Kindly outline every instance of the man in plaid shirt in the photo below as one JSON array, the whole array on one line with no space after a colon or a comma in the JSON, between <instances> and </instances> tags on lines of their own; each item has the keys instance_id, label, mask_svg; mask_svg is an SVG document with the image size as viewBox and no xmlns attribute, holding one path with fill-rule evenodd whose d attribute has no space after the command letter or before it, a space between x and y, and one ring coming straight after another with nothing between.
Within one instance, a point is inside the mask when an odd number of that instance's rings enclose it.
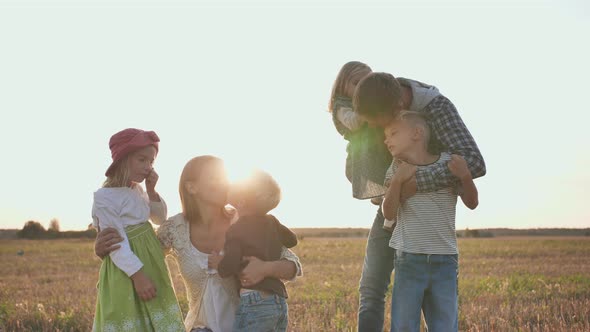
<instances>
[{"instance_id":1,"label":"man in plaid shirt","mask_svg":"<svg viewBox=\"0 0 590 332\"><path fill-rule=\"evenodd\" d=\"M428 121L431 133L429 148L434 154L443 151L462 156L466 161L473 178L482 177L486 172L485 163L475 141L450 100L444 96L434 87L417 81L395 77L386 73L371 73L360 81L355 91L353 101L353 109L371 124L384 128L395 119L401 110L408 110L422 113ZM360 285L360 297L358 323L358 331L382 331L383 322L384 300L393 267L393 257L387 252L391 234L382 229L383 215L379 211L369 234ZM449 187L454 187L458 182L444 163L435 163L430 166L418 168L414 177L402 186L402 201L418 192L430 192Z\"/></svg>"}]
</instances>

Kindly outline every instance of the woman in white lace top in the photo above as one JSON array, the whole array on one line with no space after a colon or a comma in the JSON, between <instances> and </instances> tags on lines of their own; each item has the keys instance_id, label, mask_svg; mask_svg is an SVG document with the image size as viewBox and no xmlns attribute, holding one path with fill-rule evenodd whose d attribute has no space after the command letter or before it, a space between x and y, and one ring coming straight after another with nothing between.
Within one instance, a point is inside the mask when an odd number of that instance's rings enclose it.
<instances>
[{"instance_id":1,"label":"woman in white lace top","mask_svg":"<svg viewBox=\"0 0 590 332\"><path fill-rule=\"evenodd\" d=\"M211 156L202 156L191 159L185 166L180 179L179 189L183 212L170 218L161 225L157 231L158 237L167 254L177 262L186 286L189 303L189 310L185 319L185 331L204 331L223 332L232 330L235 313L239 301L238 281L245 287L252 286L268 276L288 280L301 275L301 267L298 257L288 249L283 248L282 261L264 262L256 258L250 258L250 262L241 273L239 281L234 278L221 278L215 269L221 258L218 254L223 248L226 230L237 217L235 210L226 207L229 184L221 159ZM113 234L102 231L97 239L96 248L97 255L101 256L108 251L107 247L115 241Z\"/></svg>"}]
</instances>

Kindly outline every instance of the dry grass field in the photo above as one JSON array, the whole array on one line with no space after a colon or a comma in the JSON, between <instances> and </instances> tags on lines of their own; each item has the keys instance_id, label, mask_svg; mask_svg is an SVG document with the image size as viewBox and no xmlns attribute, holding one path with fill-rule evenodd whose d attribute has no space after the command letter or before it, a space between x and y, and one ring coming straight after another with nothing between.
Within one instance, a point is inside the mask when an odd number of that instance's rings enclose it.
<instances>
[{"instance_id":1,"label":"dry grass field","mask_svg":"<svg viewBox=\"0 0 590 332\"><path fill-rule=\"evenodd\" d=\"M460 239L460 331L590 331L590 237L507 237L483 239ZM97 276L100 262L92 253L93 243L86 240L0 240L0 331L90 331L94 308ZM355 331L358 296L357 290L366 240L362 238L305 238L295 249L304 266L304 277L289 285L290 331ZM178 297L184 312L187 306L185 291L176 266L171 267ZM21 250L25 251L23 255L16 255ZM387 313L386 327L390 321Z\"/></svg>"}]
</instances>

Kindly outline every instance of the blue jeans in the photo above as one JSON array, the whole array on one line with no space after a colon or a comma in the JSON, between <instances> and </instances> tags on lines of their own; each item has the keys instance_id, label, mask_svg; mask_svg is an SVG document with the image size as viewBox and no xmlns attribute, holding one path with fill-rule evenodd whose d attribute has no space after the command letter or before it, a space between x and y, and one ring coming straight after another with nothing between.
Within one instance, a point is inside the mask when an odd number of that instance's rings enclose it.
<instances>
[{"instance_id":1,"label":"blue jeans","mask_svg":"<svg viewBox=\"0 0 590 332\"><path fill-rule=\"evenodd\" d=\"M395 264L395 272L392 298L391 331L420 331L421 310L423 311L428 331L458 331L458 255L444 255L412 254L397 250Z\"/></svg>"},{"instance_id":2,"label":"blue jeans","mask_svg":"<svg viewBox=\"0 0 590 332\"><path fill-rule=\"evenodd\" d=\"M389 247L389 242L391 237L391 233L384 230L383 227L384 218L379 208L368 237L364 261L359 290L360 294L359 300L358 323L358 332L382 332L384 321L385 299L394 266L395 250Z\"/></svg>"},{"instance_id":3,"label":"blue jeans","mask_svg":"<svg viewBox=\"0 0 590 332\"><path fill-rule=\"evenodd\" d=\"M288 307L285 298L275 294L264 297L258 290L246 293L240 295L240 303L236 313L236 317L233 328L233 332L244 331L258 331L262 332L273 331L286 331L288 324Z\"/></svg>"}]
</instances>

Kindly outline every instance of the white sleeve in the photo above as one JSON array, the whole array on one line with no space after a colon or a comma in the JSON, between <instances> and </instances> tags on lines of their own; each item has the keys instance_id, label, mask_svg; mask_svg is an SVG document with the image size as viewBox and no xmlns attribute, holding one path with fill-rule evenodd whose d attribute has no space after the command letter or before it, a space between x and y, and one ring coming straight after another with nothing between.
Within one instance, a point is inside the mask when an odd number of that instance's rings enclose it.
<instances>
[{"instance_id":1,"label":"white sleeve","mask_svg":"<svg viewBox=\"0 0 590 332\"><path fill-rule=\"evenodd\" d=\"M297 277L301 277L302 275L302 266L300 262L299 257L289 249L283 246L282 248L281 257L279 257L283 260L287 260L290 261L294 263L296 267L296 273L294 277L287 281L294 281Z\"/></svg>"},{"instance_id":2,"label":"white sleeve","mask_svg":"<svg viewBox=\"0 0 590 332\"><path fill-rule=\"evenodd\" d=\"M167 218L167 206L165 202L162 197L158 194L159 198L160 198L160 202L150 201L152 200L149 201L150 213L150 218L153 223L157 225L161 225Z\"/></svg>"},{"instance_id":3,"label":"white sleeve","mask_svg":"<svg viewBox=\"0 0 590 332\"><path fill-rule=\"evenodd\" d=\"M120 248L112 251L109 255L114 264L130 277L143 267L143 263L139 259L131 250L128 239L126 235L124 227L120 221L118 215L112 205L105 201L95 198L92 215L95 222L99 225L101 230L110 227L115 228L123 239L123 241L119 243Z\"/></svg>"},{"instance_id":4,"label":"white sleeve","mask_svg":"<svg viewBox=\"0 0 590 332\"><path fill-rule=\"evenodd\" d=\"M356 113L350 108L343 107L335 110L336 114L336 118L346 127L350 130L353 131L360 128L363 123L363 121L360 116Z\"/></svg>"}]
</instances>

